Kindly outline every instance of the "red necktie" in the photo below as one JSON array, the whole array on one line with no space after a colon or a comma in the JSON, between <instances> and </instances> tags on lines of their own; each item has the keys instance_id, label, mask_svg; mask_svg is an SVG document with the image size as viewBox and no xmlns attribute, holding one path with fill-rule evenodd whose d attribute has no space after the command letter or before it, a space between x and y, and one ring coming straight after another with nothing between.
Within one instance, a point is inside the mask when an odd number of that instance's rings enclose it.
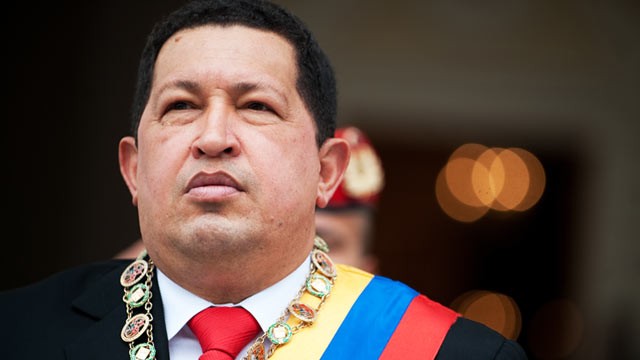
<instances>
[{"instance_id":1,"label":"red necktie","mask_svg":"<svg viewBox=\"0 0 640 360\"><path fill-rule=\"evenodd\" d=\"M252 315L242 307L209 307L194 316L188 323L188 325L199 340L203 353L199 358L201 360L227 360L234 359L246 344L256 336L260 330L260 326Z\"/></svg>"}]
</instances>

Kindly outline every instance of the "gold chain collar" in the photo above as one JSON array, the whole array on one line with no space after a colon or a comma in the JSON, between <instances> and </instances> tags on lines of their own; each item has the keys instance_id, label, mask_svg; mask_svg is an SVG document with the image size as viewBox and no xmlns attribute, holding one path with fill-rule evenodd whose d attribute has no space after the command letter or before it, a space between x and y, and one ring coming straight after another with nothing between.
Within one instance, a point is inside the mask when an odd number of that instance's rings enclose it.
<instances>
[{"instance_id":1,"label":"gold chain collar","mask_svg":"<svg viewBox=\"0 0 640 360\"><path fill-rule=\"evenodd\" d=\"M293 336L303 329L312 325L330 293L337 275L336 267L328 255L329 250L325 241L317 235L314 241L314 248L311 253L311 262L309 272L304 284L275 323L256 339L250 347L244 360L262 360L270 358L277 348L290 342ZM130 360L155 360L156 351L153 340L152 324L153 318L151 313L152 305L152 281L155 266L152 259L148 258L146 250L143 250L133 262L125 268L120 278L120 282L124 289L124 294L122 299L126 306L127 318L121 332L121 339L129 344L129 352ZM300 301L304 293L308 293L320 300L314 307ZM146 334L146 341L135 345L135 341ZM267 352L264 344L267 338L271 344Z\"/></svg>"}]
</instances>

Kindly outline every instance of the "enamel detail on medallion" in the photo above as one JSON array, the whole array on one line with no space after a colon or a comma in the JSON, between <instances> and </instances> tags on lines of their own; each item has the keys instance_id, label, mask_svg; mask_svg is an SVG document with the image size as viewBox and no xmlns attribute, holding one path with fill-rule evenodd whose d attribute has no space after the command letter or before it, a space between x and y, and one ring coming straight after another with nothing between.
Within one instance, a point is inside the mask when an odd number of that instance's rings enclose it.
<instances>
[{"instance_id":1,"label":"enamel detail on medallion","mask_svg":"<svg viewBox=\"0 0 640 360\"><path fill-rule=\"evenodd\" d=\"M336 267L334 265L332 261L327 254L322 251L318 250L313 250L311 258L314 264L319 271L324 275L328 277L333 278L337 275Z\"/></svg>"},{"instance_id":2,"label":"enamel detail on medallion","mask_svg":"<svg viewBox=\"0 0 640 360\"><path fill-rule=\"evenodd\" d=\"M144 334L150 323L150 318L145 314L137 314L128 320L123 327L121 333L121 337L123 341L127 342L131 342L135 340Z\"/></svg>"},{"instance_id":3,"label":"enamel detail on medallion","mask_svg":"<svg viewBox=\"0 0 640 360\"><path fill-rule=\"evenodd\" d=\"M283 322L276 322L268 328L267 332L267 336L272 343L278 345L284 344L288 342L292 335L292 329L287 323Z\"/></svg>"},{"instance_id":4,"label":"enamel detail on medallion","mask_svg":"<svg viewBox=\"0 0 640 360\"><path fill-rule=\"evenodd\" d=\"M254 346L249 350L248 355L248 360L264 360L266 359L265 354L265 349L263 344L259 343Z\"/></svg>"},{"instance_id":5,"label":"enamel detail on medallion","mask_svg":"<svg viewBox=\"0 0 640 360\"><path fill-rule=\"evenodd\" d=\"M141 283L136 285L129 291L127 293L124 300L127 304L133 308L136 308L141 306L149 299L150 295L149 287L145 284Z\"/></svg>"},{"instance_id":6,"label":"enamel detail on medallion","mask_svg":"<svg viewBox=\"0 0 640 360\"><path fill-rule=\"evenodd\" d=\"M304 322L309 323L313 322L316 317L316 312L310 307L305 304L298 302L294 302L289 305L288 309L290 313L298 319Z\"/></svg>"},{"instance_id":7,"label":"enamel detail on medallion","mask_svg":"<svg viewBox=\"0 0 640 360\"><path fill-rule=\"evenodd\" d=\"M306 281L306 289L313 295L319 297L324 297L330 292L331 288L331 283L329 279L322 275L315 273Z\"/></svg>"},{"instance_id":8,"label":"enamel detail on medallion","mask_svg":"<svg viewBox=\"0 0 640 360\"><path fill-rule=\"evenodd\" d=\"M131 349L129 353L130 357L130 360L151 360L155 359L156 351L154 346L148 343L143 343L138 345L137 345Z\"/></svg>"},{"instance_id":9,"label":"enamel detail on medallion","mask_svg":"<svg viewBox=\"0 0 640 360\"><path fill-rule=\"evenodd\" d=\"M131 286L135 284L141 280L145 275L148 269L148 262L139 259L132 262L123 272L120 279L121 286L127 287Z\"/></svg>"},{"instance_id":10,"label":"enamel detail on medallion","mask_svg":"<svg viewBox=\"0 0 640 360\"><path fill-rule=\"evenodd\" d=\"M316 235L314 239L314 247L320 250L325 252L326 253L330 253L328 245L325 240L320 237L321 236Z\"/></svg>"}]
</instances>

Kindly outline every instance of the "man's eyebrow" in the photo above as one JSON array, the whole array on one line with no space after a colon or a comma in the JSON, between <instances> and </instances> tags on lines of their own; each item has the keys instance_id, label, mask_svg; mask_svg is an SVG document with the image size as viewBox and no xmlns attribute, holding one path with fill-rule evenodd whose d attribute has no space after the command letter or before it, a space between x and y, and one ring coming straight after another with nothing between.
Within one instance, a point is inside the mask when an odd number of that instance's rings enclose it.
<instances>
[{"instance_id":1,"label":"man's eyebrow","mask_svg":"<svg viewBox=\"0 0 640 360\"><path fill-rule=\"evenodd\" d=\"M159 94L166 90L170 88L174 88L183 89L192 92L201 90L198 83L190 80L179 79L177 80L171 81L165 84L159 88Z\"/></svg>"},{"instance_id":2,"label":"man's eyebrow","mask_svg":"<svg viewBox=\"0 0 640 360\"><path fill-rule=\"evenodd\" d=\"M233 86L234 90L240 93L247 92L253 90L267 90L273 92L279 98L286 103L288 103L287 98L281 90L281 89L266 82L257 81L255 82L239 82Z\"/></svg>"},{"instance_id":3,"label":"man's eyebrow","mask_svg":"<svg viewBox=\"0 0 640 360\"><path fill-rule=\"evenodd\" d=\"M252 81L250 82L244 81L233 85L232 87L232 91L238 94L255 90L267 90L273 94L287 106L289 102L283 91L278 87L263 81ZM201 92L202 88L198 82L184 79L178 79L166 83L159 88L158 93L162 93L168 89L182 89L191 92Z\"/></svg>"}]
</instances>

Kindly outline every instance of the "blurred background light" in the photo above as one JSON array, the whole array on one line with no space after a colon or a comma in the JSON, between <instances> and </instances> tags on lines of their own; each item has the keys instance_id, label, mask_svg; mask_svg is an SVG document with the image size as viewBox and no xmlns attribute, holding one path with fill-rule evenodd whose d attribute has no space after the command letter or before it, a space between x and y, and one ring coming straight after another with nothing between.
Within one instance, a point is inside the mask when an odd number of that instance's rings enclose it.
<instances>
[{"instance_id":1,"label":"blurred background light","mask_svg":"<svg viewBox=\"0 0 640 360\"><path fill-rule=\"evenodd\" d=\"M506 337L513 340L517 339L520 333L522 325L522 319L519 307L511 297L500 293L482 290L472 290L461 295L452 302L451 307L467 318L480 322L497 331Z\"/></svg>"},{"instance_id":2,"label":"blurred background light","mask_svg":"<svg viewBox=\"0 0 640 360\"><path fill-rule=\"evenodd\" d=\"M445 213L452 218L462 222L474 222L486 214L489 209L500 211L526 211L539 201L544 191L545 183L545 173L542 165L535 155L528 151L521 148L489 148L483 145L474 143L468 143L460 146L450 155L446 164L436 180L436 197L440 206Z\"/></svg>"}]
</instances>

